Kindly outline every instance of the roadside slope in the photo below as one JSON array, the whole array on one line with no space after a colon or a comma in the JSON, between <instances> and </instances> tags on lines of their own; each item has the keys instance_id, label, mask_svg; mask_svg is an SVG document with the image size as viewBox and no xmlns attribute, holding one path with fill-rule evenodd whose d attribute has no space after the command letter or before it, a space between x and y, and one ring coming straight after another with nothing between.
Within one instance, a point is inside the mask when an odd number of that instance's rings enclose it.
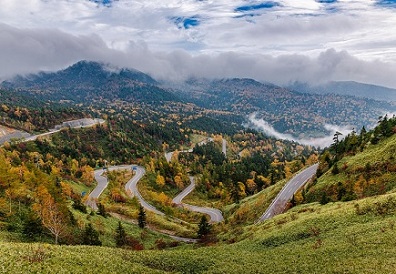
<instances>
[{"instance_id":1,"label":"roadside slope","mask_svg":"<svg viewBox=\"0 0 396 274\"><path fill-rule=\"evenodd\" d=\"M396 230L393 225L396 221L395 207L387 203L388 199L396 200L396 194L371 198L355 202L330 204L323 206L316 204L298 206L283 215L276 216L270 221L247 227L240 233L244 238L241 242L233 244L222 244L217 246L197 248L193 246L185 246L176 249L164 251L147 250L139 252L110 248L82 246L57 246L41 244L19 244L4 242L0 245L0 252L7 255L0 258L3 271L10 273L24 272L59 273L67 272L82 273L88 270L97 273L110 273L114 272L139 273L275 273L392 273L396 266ZM355 203L362 208L366 206L375 208L375 204L382 204L387 210L387 214L379 215L375 213L356 214ZM34 263L28 260L38 253L42 254L42 260Z\"/></svg>"}]
</instances>

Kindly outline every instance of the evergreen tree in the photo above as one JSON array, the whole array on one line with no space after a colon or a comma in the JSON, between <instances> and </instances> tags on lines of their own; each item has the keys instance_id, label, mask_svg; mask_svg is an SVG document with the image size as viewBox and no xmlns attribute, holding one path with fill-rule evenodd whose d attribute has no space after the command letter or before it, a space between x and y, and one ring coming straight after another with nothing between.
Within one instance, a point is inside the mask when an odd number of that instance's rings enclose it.
<instances>
[{"instance_id":1,"label":"evergreen tree","mask_svg":"<svg viewBox=\"0 0 396 274\"><path fill-rule=\"evenodd\" d=\"M200 222L198 228L199 226L198 233L198 238L203 239L207 236L208 236L211 230L211 226L208 222L207 217L204 215L203 215Z\"/></svg>"},{"instance_id":2,"label":"evergreen tree","mask_svg":"<svg viewBox=\"0 0 396 274\"><path fill-rule=\"evenodd\" d=\"M146 223L146 214L143 207L141 205L139 209L138 219L138 223L139 227L143 229L145 227Z\"/></svg>"},{"instance_id":3,"label":"evergreen tree","mask_svg":"<svg viewBox=\"0 0 396 274\"><path fill-rule=\"evenodd\" d=\"M320 204L323 205L327 204L329 202L329 198L327 196L326 192L323 192L321 197Z\"/></svg>"},{"instance_id":4,"label":"evergreen tree","mask_svg":"<svg viewBox=\"0 0 396 274\"><path fill-rule=\"evenodd\" d=\"M332 174L334 175L339 174L340 170L339 172L338 164L336 163L335 163L332 170Z\"/></svg>"},{"instance_id":5,"label":"evergreen tree","mask_svg":"<svg viewBox=\"0 0 396 274\"><path fill-rule=\"evenodd\" d=\"M99 233L93 227L91 223L89 223L85 228L83 236L83 244L88 245L93 245L98 246L102 245L102 243L99 238Z\"/></svg>"},{"instance_id":6,"label":"evergreen tree","mask_svg":"<svg viewBox=\"0 0 396 274\"><path fill-rule=\"evenodd\" d=\"M35 216L36 215L30 214L23 225L23 229L22 231L23 235L31 240L35 240L37 236L41 236L43 232L43 227L40 219Z\"/></svg>"},{"instance_id":7,"label":"evergreen tree","mask_svg":"<svg viewBox=\"0 0 396 274\"><path fill-rule=\"evenodd\" d=\"M83 213L87 213L87 209L85 205L82 203L80 198L75 198L77 199L73 199L73 203L72 207L77 210L81 211Z\"/></svg>"},{"instance_id":8,"label":"evergreen tree","mask_svg":"<svg viewBox=\"0 0 396 274\"><path fill-rule=\"evenodd\" d=\"M115 235L116 245L117 247L121 247L127 244L127 235L124 228L119 220L118 225L118 227L116 229L116 237Z\"/></svg>"},{"instance_id":9,"label":"evergreen tree","mask_svg":"<svg viewBox=\"0 0 396 274\"><path fill-rule=\"evenodd\" d=\"M293 193L292 199L290 201L291 206L293 207L297 205L297 202L296 202L294 194Z\"/></svg>"},{"instance_id":10,"label":"evergreen tree","mask_svg":"<svg viewBox=\"0 0 396 274\"><path fill-rule=\"evenodd\" d=\"M342 132L335 131L337 132L334 134L332 147L335 151L336 156L337 155L339 151L339 145L340 141L339 136L344 134L340 133Z\"/></svg>"},{"instance_id":11,"label":"evergreen tree","mask_svg":"<svg viewBox=\"0 0 396 274\"><path fill-rule=\"evenodd\" d=\"M100 215L106 218L107 216L107 215L104 205L100 203L98 203L98 215Z\"/></svg>"}]
</instances>

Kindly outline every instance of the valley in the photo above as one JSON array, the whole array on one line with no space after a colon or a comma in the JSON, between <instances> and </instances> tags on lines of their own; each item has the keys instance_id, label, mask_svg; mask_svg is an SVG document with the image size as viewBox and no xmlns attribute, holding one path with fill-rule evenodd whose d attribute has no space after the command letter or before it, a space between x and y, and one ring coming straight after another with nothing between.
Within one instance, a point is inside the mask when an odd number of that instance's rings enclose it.
<instances>
[{"instance_id":1,"label":"valley","mask_svg":"<svg viewBox=\"0 0 396 274\"><path fill-rule=\"evenodd\" d=\"M48 273L55 263L80 274L88 269L101 273L125 271L129 273L302 273L332 273L343 270L352 273L363 273L372 262L376 273L388 273L384 262L391 266L395 263L385 257L394 251L394 162L396 118L382 114L394 111L394 103L341 95L300 93L268 83L262 83L249 79L191 79L183 83L162 83L143 73L133 70L107 70L103 64L83 61L61 71L14 78L2 83L0 116L2 145L0 152L0 249L10 255L12 263L3 262L6 272L31 270ZM334 134L324 127L328 124L354 127L350 132L336 133L330 146L321 148L291 140L278 139L265 134L248 119L253 112L287 137L311 138ZM20 248L23 259L18 263L15 259Z\"/></svg>"}]
</instances>

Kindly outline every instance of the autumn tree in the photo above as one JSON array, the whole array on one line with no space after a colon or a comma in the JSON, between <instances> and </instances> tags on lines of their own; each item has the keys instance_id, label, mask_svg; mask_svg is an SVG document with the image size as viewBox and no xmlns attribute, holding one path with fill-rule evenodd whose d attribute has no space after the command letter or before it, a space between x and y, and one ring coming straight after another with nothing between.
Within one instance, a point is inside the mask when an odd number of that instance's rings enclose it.
<instances>
[{"instance_id":1,"label":"autumn tree","mask_svg":"<svg viewBox=\"0 0 396 274\"><path fill-rule=\"evenodd\" d=\"M184 188L184 184L182 179L181 174L179 174L174 177L174 181L178 189L182 189Z\"/></svg>"},{"instance_id":2,"label":"autumn tree","mask_svg":"<svg viewBox=\"0 0 396 274\"><path fill-rule=\"evenodd\" d=\"M165 184L165 179L162 175L158 174L156 178L156 184L161 187L163 187Z\"/></svg>"},{"instance_id":3,"label":"autumn tree","mask_svg":"<svg viewBox=\"0 0 396 274\"><path fill-rule=\"evenodd\" d=\"M81 179L87 186L91 186L94 181L94 169L91 167L87 165L85 165L81 167L81 173L82 171Z\"/></svg>"},{"instance_id":4,"label":"autumn tree","mask_svg":"<svg viewBox=\"0 0 396 274\"><path fill-rule=\"evenodd\" d=\"M249 194L253 194L256 190L257 189L257 185L253 179L247 179L246 184L246 188L249 193Z\"/></svg>"},{"instance_id":5,"label":"autumn tree","mask_svg":"<svg viewBox=\"0 0 396 274\"><path fill-rule=\"evenodd\" d=\"M59 208L54 199L48 191L46 187L41 184L37 189L36 199L37 199L33 206L33 209L40 218L43 225L54 237L55 244L58 244L59 238L66 233L65 218L64 214L62 212Z\"/></svg>"}]
</instances>

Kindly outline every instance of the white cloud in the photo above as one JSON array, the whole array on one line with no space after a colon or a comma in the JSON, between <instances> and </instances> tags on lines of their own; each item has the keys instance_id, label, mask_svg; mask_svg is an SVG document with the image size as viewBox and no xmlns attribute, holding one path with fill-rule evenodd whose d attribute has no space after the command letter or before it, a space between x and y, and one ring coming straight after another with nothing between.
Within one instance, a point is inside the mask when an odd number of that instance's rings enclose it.
<instances>
[{"instance_id":1,"label":"white cloud","mask_svg":"<svg viewBox=\"0 0 396 274\"><path fill-rule=\"evenodd\" d=\"M238 77L247 77L279 83L296 80L305 81L354 80L396 87L396 80L388 75L395 71L396 51L393 46L396 40L396 15L394 10L377 6L373 1L357 0L353 1L339 0L332 4L323 4L313 0L278 0L281 6L273 9L260 9L253 12L259 16L236 18L241 12L234 11L236 7L251 3L243 0L229 1L161 0L124 0L114 1L110 8L87 0L3 0L0 12L0 62L8 66L0 68L0 78L17 73L24 73L41 69L61 68L81 59L99 60L136 68L163 78L173 78L189 76ZM170 18L198 16L200 25L187 29L179 28Z\"/></svg>"},{"instance_id":2,"label":"white cloud","mask_svg":"<svg viewBox=\"0 0 396 274\"><path fill-rule=\"evenodd\" d=\"M280 139L288 140L297 142L301 144L324 148L330 146L333 142L334 133L339 132L344 136L351 132L352 128L327 124L324 125L324 128L330 133L327 136L319 138L312 138L300 139L293 136L289 134L284 134L277 131L267 122L265 120L256 118L256 114L252 114L249 116L249 120L254 127L262 131L266 134L275 138Z\"/></svg>"}]
</instances>

